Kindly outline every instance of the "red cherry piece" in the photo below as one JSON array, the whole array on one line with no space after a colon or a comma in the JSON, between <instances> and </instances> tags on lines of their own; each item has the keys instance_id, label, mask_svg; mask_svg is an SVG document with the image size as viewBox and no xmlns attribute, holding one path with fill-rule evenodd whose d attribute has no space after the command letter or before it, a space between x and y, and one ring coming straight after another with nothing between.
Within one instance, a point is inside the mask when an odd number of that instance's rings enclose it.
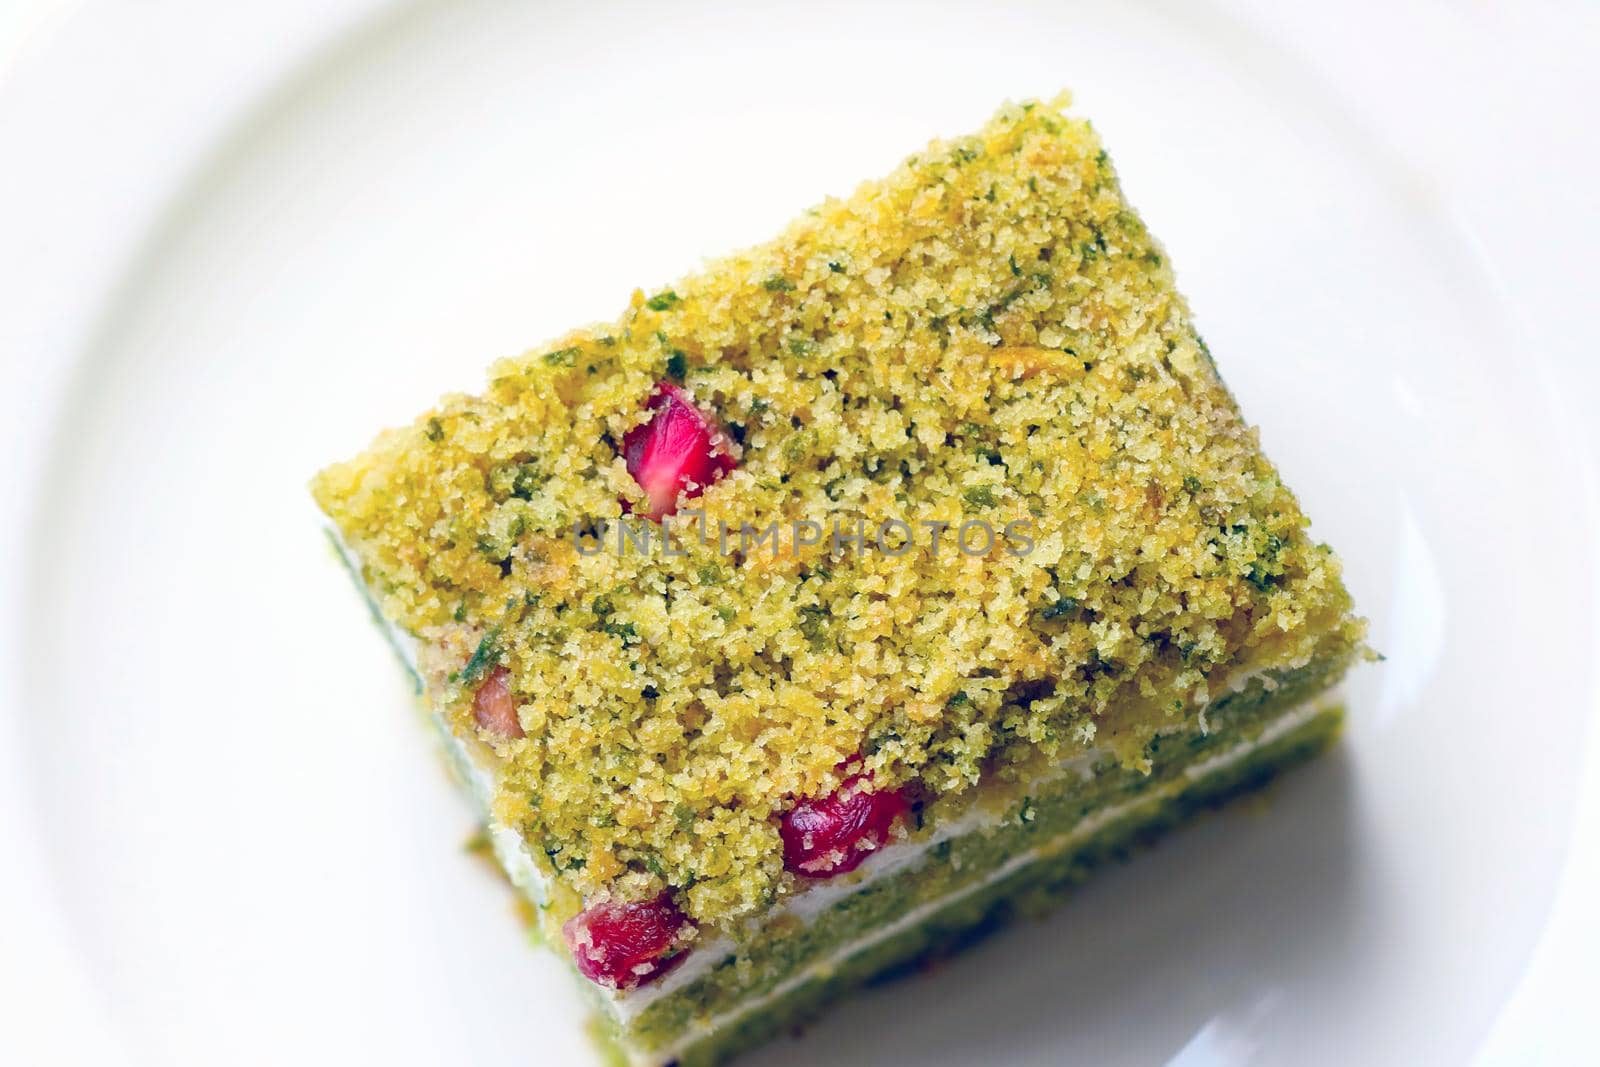
<instances>
[{"instance_id":1,"label":"red cherry piece","mask_svg":"<svg viewBox=\"0 0 1600 1067\"><path fill-rule=\"evenodd\" d=\"M494 737L504 740L518 739L525 736L517 716L516 704L510 689L510 673L505 667L496 667L482 682L474 695L473 706L474 717L479 726Z\"/></svg>"},{"instance_id":2,"label":"red cherry piece","mask_svg":"<svg viewBox=\"0 0 1600 1067\"><path fill-rule=\"evenodd\" d=\"M683 389L664 382L658 384L647 405L653 414L650 420L628 431L623 440L623 454L628 470L646 494L645 515L655 521L675 512L680 491L693 498L736 465L732 456L718 449L724 435L716 422L697 408Z\"/></svg>"},{"instance_id":3,"label":"red cherry piece","mask_svg":"<svg viewBox=\"0 0 1600 1067\"><path fill-rule=\"evenodd\" d=\"M858 866L870 853L887 843L894 820L909 815L910 801L901 790L872 791L870 775L859 774L848 777L836 792L824 798L803 798L782 817L780 827L786 869L802 876L824 878L848 872Z\"/></svg>"},{"instance_id":4,"label":"red cherry piece","mask_svg":"<svg viewBox=\"0 0 1600 1067\"><path fill-rule=\"evenodd\" d=\"M563 928L564 938L580 972L588 979L609 989L626 990L666 973L688 954L683 952L668 956L689 920L673 903L669 892L644 902L596 904L567 922Z\"/></svg>"}]
</instances>

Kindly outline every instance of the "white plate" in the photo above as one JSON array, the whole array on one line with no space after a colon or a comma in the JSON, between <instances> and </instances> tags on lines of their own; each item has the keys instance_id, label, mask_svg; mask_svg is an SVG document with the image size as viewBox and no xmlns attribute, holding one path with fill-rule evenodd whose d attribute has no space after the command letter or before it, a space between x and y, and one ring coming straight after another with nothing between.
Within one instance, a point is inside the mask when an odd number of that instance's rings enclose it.
<instances>
[{"instance_id":1,"label":"white plate","mask_svg":"<svg viewBox=\"0 0 1600 1067\"><path fill-rule=\"evenodd\" d=\"M1093 882L1051 921L1013 928L930 975L859 995L796 1042L781 1039L748 1063L1457 1063L1481 1045L1543 931L1571 835L1593 682L1595 529L1590 486L1573 480L1569 417L1550 385L1564 369L1522 350L1518 323L1456 226L1298 64L1230 22L1189 10L1001 5L966 12L879 7L842 17L687 8L546 8L490 4L414 6L370 18L307 57L273 92L235 106L224 138L190 150L186 179L110 293L72 312L95 329L76 349L74 377L16 514L27 525L16 611L14 740L67 942L110 1007L110 1042L144 1062L585 1062L580 1000L558 963L525 944L504 890L459 848L472 826L414 719L399 674L326 547L303 486L311 473L450 390L475 388L488 361L622 308L631 288L667 282L702 256L762 239L805 204L885 170L931 135L969 130L1003 98L1072 88L1105 137L1130 195L1168 247L1219 365L1347 571L1386 662L1354 678L1348 742L1254 807L1209 819Z\"/></svg>"}]
</instances>

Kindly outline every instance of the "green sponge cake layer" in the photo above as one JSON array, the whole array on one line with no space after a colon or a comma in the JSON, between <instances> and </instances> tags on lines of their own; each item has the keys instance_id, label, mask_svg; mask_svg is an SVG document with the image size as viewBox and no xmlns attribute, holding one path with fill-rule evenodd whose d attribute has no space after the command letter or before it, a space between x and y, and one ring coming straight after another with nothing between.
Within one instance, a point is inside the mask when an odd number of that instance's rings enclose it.
<instances>
[{"instance_id":1,"label":"green sponge cake layer","mask_svg":"<svg viewBox=\"0 0 1600 1067\"><path fill-rule=\"evenodd\" d=\"M917 888L926 891L934 883L956 883L930 899L905 885L874 886L848 909L861 936L814 961L796 965L784 980L744 1007L684 1028L668 1048L643 1052L633 1032L621 1043L612 1029L603 1030L617 1058L625 1063L712 1067L746 1047L808 1020L834 999L871 980L915 961L956 949L1018 913L1038 915L1055 906L1086 875L1105 860L1124 856L1130 846L1148 841L1201 810L1266 783L1275 773L1315 756L1336 738L1343 716L1337 705L1308 705L1285 717L1257 745L1231 750L1202 774L1173 776L1164 783L1131 786L1124 797L1090 817L1082 817L1083 805L1061 796L1038 804L1038 826L1026 830L1027 844L1005 853L999 840L971 849L1005 856L1001 863L963 872L967 877L955 878L944 865L953 849L942 849L929 859L945 875ZM1008 841L1015 836L1002 831L992 836Z\"/></svg>"},{"instance_id":2,"label":"green sponge cake layer","mask_svg":"<svg viewBox=\"0 0 1600 1067\"><path fill-rule=\"evenodd\" d=\"M454 396L314 479L313 492L368 597L404 655L488 826L495 853L533 909L542 936L590 988L610 1043L637 1065L723 1056L858 979L941 944L1077 871L1110 847L1315 747L1336 721L1316 701L1366 649L1335 555L1308 534L1309 522L1227 390L1175 284L1167 255L1126 200L1096 131L1059 101L1008 105L975 134L927 146L885 177L809 210L777 239L629 300L621 315L494 365L480 394Z\"/></svg>"},{"instance_id":3,"label":"green sponge cake layer","mask_svg":"<svg viewBox=\"0 0 1600 1067\"><path fill-rule=\"evenodd\" d=\"M927 823L888 847L823 905L782 909L741 938L715 965L685 982L682 971L671 976L670 991L639 1009L626 1023L631 1040L641 1049L679 1050L689 1034L722 1028L782 1002L791 991L839 968L842 961L872 951L894 928L946 909L1004 877L1009 887L1032 884L1020 871L1041 856L1101 846L1151 822L1170 826L1195 796L1218 796L1216 785L1235 781L1242 767L1256 777L1313 751L1298 743L1308 737L1329 740L1340 715L1330 702L1316 699L1343 664L1327 659L1281 676L1256 679L1243 690L1220 699L1209 711L1207 733L1195 729L1163 735L1151 741L1149 770L1128 769L1111 756L1082 756L1030 782L986 792L970 809L940 825ZM702 959L716 955L703 946ZM653 1054L638 1062L659 1062Z\"/></svg>"}]
</instances>

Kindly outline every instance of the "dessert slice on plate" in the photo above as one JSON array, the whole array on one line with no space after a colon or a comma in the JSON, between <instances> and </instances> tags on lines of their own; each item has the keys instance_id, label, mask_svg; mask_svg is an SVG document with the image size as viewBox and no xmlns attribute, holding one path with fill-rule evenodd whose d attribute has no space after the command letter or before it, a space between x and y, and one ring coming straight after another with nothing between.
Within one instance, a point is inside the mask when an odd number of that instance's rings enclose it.
<instances>
[{"instance_id":1,"label":"dessert slice on plate","mask_svg":"<svg viewBox=\"0 0 1600 1067\"><path fill-rule=\"evenodd\" d=\"M482 395L457 397L317 478L313 490L377 608L395 631L512 882L535 905L541 932L592 989L607 1038L630 1064L710 1064L812 1011L844 988L958 939L1021 905L1046 904L1101 857L1322 748L1337 732L1340 712L1325 694L1364 649L1337 563L1259 448L1194 328L1162 250L1127 204L1093 129L1058 102L1008 106L975 135L927 147L886 178L809 211L778 239L632 302L622 317L495 366Z\"/></svg>"}]
</instances>

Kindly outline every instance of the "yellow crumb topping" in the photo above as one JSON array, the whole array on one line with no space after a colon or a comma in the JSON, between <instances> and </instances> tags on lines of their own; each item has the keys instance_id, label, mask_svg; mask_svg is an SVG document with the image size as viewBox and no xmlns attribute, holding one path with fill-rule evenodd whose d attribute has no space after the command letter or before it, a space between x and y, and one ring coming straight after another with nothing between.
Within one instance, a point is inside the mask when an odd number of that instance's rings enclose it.
<instances>
[{"instance_id":1,"label":"yellow crumb topping","mask_svg":"<svg viewBox=\"0 0 1600 1067\"><path fill-rule=\"evenodd\" d=\"M1307 539L1307 521L1239 414L1192 325L1162 250L1127 204L1095 132L1059 101L1006 106L977 135L929 145L886 178L810 210L773 243L726 258L656 294L636 293L621 318L495 365L485 394L447 397L436 410L315 478L314 495L358 556L383 613L420 640L429 691L458 733L491 746L503 769L496 811L524 833L565 891L557 912L602 895L637 898L670 888L697 922L727 922L761 909L790 888L776 822L793 798L831 791L840 761L861 753L881 785L909 783L926 799L959 794L1010 766L1101 745L1137 765L1152 734L1195 714L1244 674L1356 649L1362 636L1330 550ZM671 377L724 426L739 466L696 500L705 525L676 524L678 555L601 546L601 525L643 499L618 452L657 382ZM485 737L472 715L475 685L495 666L507 667L524 738ZM796 541L794 522L850 525L862 518L868 544ZM910 549L893 555L869 543L886 519L907 524ZM776 522L778 542L738 546L738 530ZM986 551L976 525L964 551L955 542L962 524L983 523L997 535Z\"/></svg>"}]
</instances>

